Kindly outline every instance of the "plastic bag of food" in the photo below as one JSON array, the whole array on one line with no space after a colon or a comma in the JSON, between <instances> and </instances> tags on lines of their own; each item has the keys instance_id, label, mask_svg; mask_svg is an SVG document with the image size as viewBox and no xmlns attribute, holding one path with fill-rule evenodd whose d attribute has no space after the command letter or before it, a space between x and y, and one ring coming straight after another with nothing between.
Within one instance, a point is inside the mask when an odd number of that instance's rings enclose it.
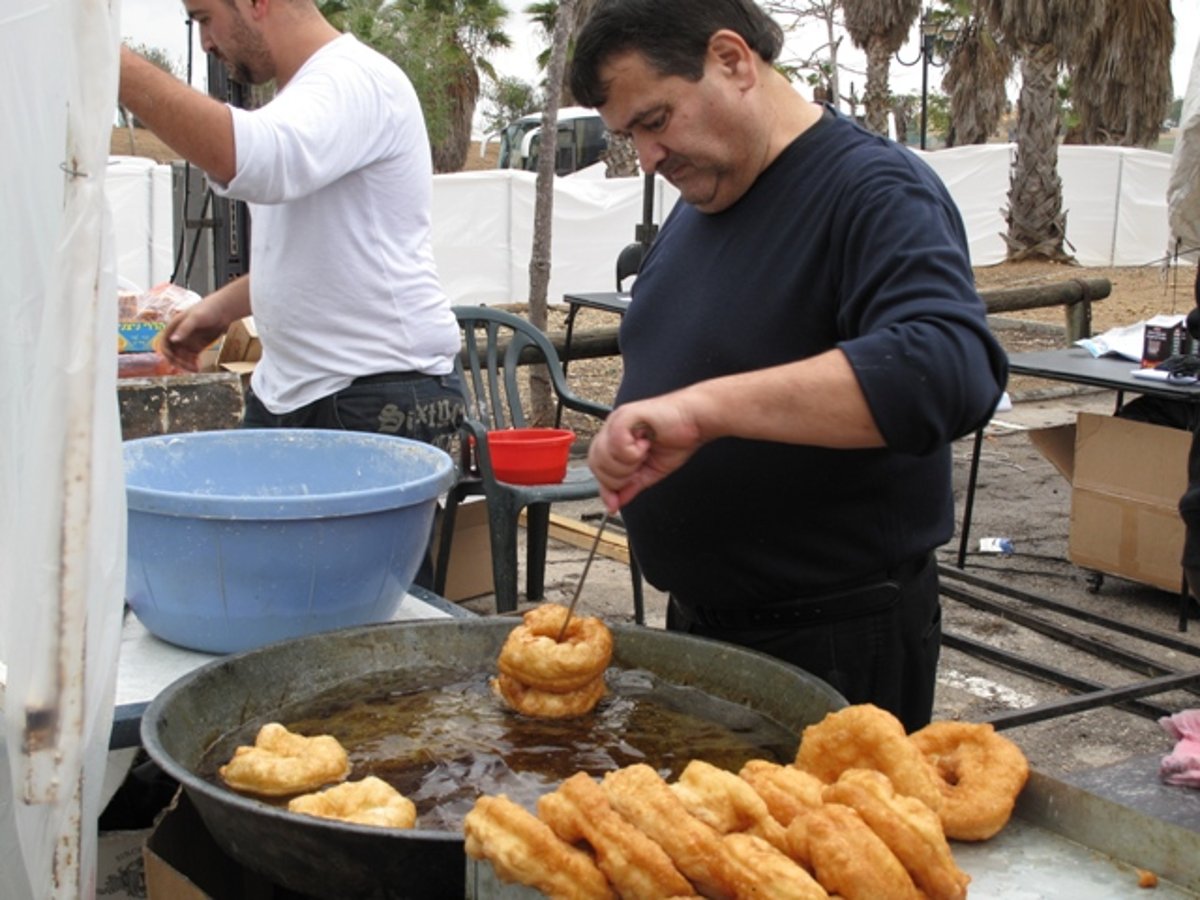
<instances>
[{"instance_id":1,"label":"plastic bag of food","mask_svg":"<svg viewBox=\"0 0 1200 900\"><path fill-rule=\"evenodd\" d=\"M122 353L118 355L118 378L147 377L178 374L182 371L159 353L151 351L145 352Z\"/></svg>"},{"instance_id":2,"label":"plastic bag of food","mask_svg":"<svg viewBox=\"0 0 1200 900\"><path fill-rule=\"evenodd\" d=\"M166 324L175 314L188 308L202 299L195 291L165 281L145 291L134 294L127 282L122 284L118 296L119 311L118 332L118 353L141 353L153 351L157 340Z\"/></svg>"},{"instance_id":3,"label":"plastic bag of food","mask_svg":"<svg viewBox=\"0 0 1200 900\"><path fill-rule=\"evenodd\" d=\"M179 285L165 282L153 287L140 295L137 301L136 320L146 322L168 322L175 314L188 308L198 302L201 298L199 294Z\"/></svg>"}]
</instances>

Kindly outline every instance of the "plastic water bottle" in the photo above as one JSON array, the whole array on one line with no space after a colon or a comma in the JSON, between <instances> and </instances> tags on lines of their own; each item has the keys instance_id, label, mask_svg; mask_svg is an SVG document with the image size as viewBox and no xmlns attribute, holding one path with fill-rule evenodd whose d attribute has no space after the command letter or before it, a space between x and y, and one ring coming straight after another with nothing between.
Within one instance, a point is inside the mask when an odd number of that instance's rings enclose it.
<instances>
[{"instance_id":1,"label":"plastic water bottle","mask_svg":"<svg viewBox=\"0 0 1200 900\"><path fill-rule=\"evenodd\" d=\"M1014 547L1011 539L1003 537L986 537L980 539L979 546L979 553L999 554L1005 556L1011 556L1014 552Z\"/></svg>"}]
</instances>

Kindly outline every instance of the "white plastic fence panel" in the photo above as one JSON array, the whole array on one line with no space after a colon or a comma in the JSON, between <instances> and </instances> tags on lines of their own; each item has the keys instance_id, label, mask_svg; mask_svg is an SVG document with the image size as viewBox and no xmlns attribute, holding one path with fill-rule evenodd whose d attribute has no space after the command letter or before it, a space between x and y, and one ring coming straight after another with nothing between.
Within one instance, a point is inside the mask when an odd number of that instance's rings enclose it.
<instances>
[{"instance_id":1,"label":"white plastic fence panel","mask_svg":"<svg viewBox=\"0 0 1200 900\"><path fill-rule=\"evenodd\" d=\"M1006 246L1001 235L1005 228L1001 211L1007 204L1010 163L1013 151L1009 144L992 144L935 151L920 154L942 179L960 211L968 237L970 258L973 266L985 266L1001 263L1005 258Z\"/></svg>"}]
</instances>

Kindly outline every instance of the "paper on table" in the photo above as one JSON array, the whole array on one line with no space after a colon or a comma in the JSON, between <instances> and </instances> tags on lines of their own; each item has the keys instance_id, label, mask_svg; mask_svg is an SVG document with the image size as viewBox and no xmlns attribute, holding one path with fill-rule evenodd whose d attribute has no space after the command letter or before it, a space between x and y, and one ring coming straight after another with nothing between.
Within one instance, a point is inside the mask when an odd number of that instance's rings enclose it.
<instances>
[{"instance_id":1,"label":"paper on table","mask_svg":"<svg viewBox=\"0 0 1200 900\"><path fill-rule=\"evenodd\" d=\"M1100 335L1076 340L1075 345L1084 348L1094 357L1111 356L1118 356L1134 361L1141 361L1144 344L1144 331L1146 319L1130 325L1113 328Z\"/></svg>"},{"instance_id":2,"label":"paper on table","mask_svg":"<svg viewBox=\"0 0 1200 900\"><path fill-rule=\"evenodd\" d=\"M1177 385L1192 385L1200 383L1200 378L1193 375L1184 375L1174 374L1162 369L1150 368L1136 368L1130 371L1133 377L1148 380L1165 382Z\"/></svg>"}]
</instances>

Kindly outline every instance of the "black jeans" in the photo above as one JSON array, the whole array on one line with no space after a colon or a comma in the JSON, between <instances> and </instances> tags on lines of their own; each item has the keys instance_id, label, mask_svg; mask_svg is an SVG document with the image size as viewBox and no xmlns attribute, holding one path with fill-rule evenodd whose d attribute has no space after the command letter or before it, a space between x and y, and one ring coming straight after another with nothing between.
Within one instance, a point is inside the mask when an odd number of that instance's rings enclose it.
<instances>
[{"instance_id":1,"label":"black jeans","mask_svg":"<svg viewBox=\"0 0 1200 900\"><path fill-rule=\"evenodd\" d=\"M248 428L316 428L370 432L413 438L448 450L457 433L465 411L460 380L456 374L437 376L414 373L385 373L358 378L345 388L291 412L279 414L271 413L249 389L246 395L242 426Z\"/></svg>"},{"instance_id":2,"label":"black jeans","mask_svg":"<svg viewBox=\"0 0 1200 900\"><path fill-rule=\"evenodd\" d=\"M249 388L246 393L242 428L305 428L358 431L393 435L423 441L447 451L451 450L465 412L460 380L455 373L439 376L416 373L384 373L358 378L344 389L291 412L280 414L271 413ZM427 548L413 583L418 586L432 589L434 578L431 548Z\"/></svg>"},{"instance_id":3,"label":"black jeans","mask_svg":"<svg viewBox=\"0 0 1200 900\"><path fill-rule=\"evenodd\" d=\"M757 612L738 623L736 615L707 614L706 609L692 609L672 595L667 612L667 629L718 639L765 653L792 664L827 682L851 703L872 703L897 715L909 733L928 724L932 716L935 684L941 639L941 613L936 562L931 555L897 576L848 590L788 601L762 615L771 621L753 621L761 615ZM815 605L823 610L817 617L807 614Z\"/></svg>"}]
</instances>

